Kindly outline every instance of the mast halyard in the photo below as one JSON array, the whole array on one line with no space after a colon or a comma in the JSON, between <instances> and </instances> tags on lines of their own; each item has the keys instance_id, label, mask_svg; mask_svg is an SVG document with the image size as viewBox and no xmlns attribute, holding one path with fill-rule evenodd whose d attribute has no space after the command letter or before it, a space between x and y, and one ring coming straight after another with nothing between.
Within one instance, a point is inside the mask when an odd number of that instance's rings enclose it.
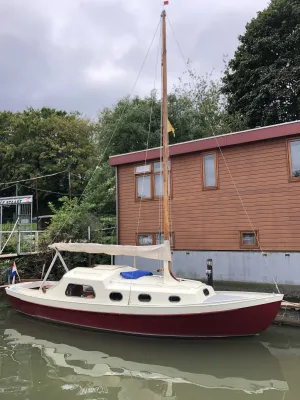
<instances>
[{"instance_id":1,"label":"mast halyard","mask_svg":"<svg viewBox=\"0 0 300 400\"><path fill-rule=\"evenodd\" d=\"M168 115L167 92L167 58L166 35L166 12L167 11L163 10L161 15L162 19L162 122L163 144L163 197L164 219L164 241L169 241L170 239L169 209L169 170L168 166L169 150L168 125ZM170 275L173 279L177 279L173 275L171 271L171 262L164 262L164 279L170 278Z\"/></svg>"}]
</instances>

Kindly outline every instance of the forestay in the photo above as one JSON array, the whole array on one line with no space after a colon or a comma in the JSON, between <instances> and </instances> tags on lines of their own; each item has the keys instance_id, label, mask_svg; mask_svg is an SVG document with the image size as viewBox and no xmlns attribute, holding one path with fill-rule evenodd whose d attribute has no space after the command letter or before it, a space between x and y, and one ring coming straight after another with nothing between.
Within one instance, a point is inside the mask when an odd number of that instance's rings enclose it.
<instances>
[{"instance_id":1,"label":"forestay","mask_svg":"<svg viewBox=\"0 0 300 400\"><path fill-rule=\"evenodd\" d=\"M171 254L170 245L169 241L165 241L164 243L159 245L145 246L132 246L114 245L110 245L91 243L55 243L48 246L51 250L52 249L59 251L78 252L82 252L92 254L124 255L129 256L139 257L167 261L171 261Z\"/></svg>"}]
</instances>

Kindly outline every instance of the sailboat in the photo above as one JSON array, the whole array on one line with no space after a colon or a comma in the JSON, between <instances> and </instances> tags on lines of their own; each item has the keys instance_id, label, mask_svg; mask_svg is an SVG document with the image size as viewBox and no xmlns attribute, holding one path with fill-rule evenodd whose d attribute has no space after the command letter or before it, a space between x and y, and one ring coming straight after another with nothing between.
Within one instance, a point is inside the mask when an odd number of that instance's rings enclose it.
<instances>
[{"instance_id":1,"label":"sailboat","mask_svg":"<svg viewBox=\"0 0 300 400\"><path fill-rule=\"evenodd\" d=\"M171 270L172 256L170 246L168 180L168 147L167 70L166 43L166 10L161 13L162 39L162 124L163 146L163 176L164 244L149 246L106 245L94 243L53 243L48 247L56 252L43 281L20 283L6 287L6 292L14 308L20 312L38 318L66 324L105 331L149 336L190 338L244 336L257 334L267 329L276 317L284 295L272 293L222 292L215 291L213 287L199 281L175 278ZM126 255L163 261L163 275L154 275L150 272L129 266L115 265L97 265L93 268L85 268L77 267L69 270L60 252L82 252L93 254ZM59 282L46 282L57 258L67 271Z\"/></svg>"}]
</instances>

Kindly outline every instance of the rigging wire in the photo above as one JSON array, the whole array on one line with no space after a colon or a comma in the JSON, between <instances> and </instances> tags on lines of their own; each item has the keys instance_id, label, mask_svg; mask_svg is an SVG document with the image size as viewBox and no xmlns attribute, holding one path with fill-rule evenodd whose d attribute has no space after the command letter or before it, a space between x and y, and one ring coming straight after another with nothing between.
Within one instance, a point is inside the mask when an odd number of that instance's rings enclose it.
<instances>
[{"instance_id":1,"label":"rigging wire","mask_svg":"<svg viewBox=\"0 0 300 400\"><path fill-rule=\"evenodd\" d=\"M70 219L79 203L87 189L91 183L103 159L118 128L128 107L128 103L126 103L123 109L114 129L106 146L105 147L99 162L97 166L94 169L91 176L88 181L86 186L79 198L78 201L71 210L67 218L66 218L54 237L51 243L53 243L60 233L63 228L67 223ZM159 27L160 25L160 18L157 25L153 36L145 56L142 63L141 67L135 81L129 96L131 98L135 89L147 59L151 49Z\"/></svg>"},{"instance_id":2,"label":"rigging wire","mask_svg":"<svg viewBox=\"0 0 300 400\"><path fill-rule=\"evenodd\" d=\"M65 193L57 192L49 190L39 189L40 188L36 189L37 188L27 186L23 184L22 184L19 186L36 191L37 190L41 192L50 193L56 194L64 196L68 196L69 194L70 193ZM74 194L74 196L80 196L80 194Z\"/></svg>"},{"instance_id":3,"label":"rigging wire","mask_svg":"<svg viewBox=\"0 0 300 400\"><path fill-rule=\"evenodd\" d=\"M156 99L157 98L153 96L150 108L149 119L149 124L147 137L146 146L146 150L145 154L144 165L146 166L148 154L149 147L149 143L151 131L151 127L153 110L154 103ZM156 90L157 70L159 60L159 56L160 44L159 44L157 54L155 66L155 72L154 77L153 88L154 92ZM141 211L142 201L142 197L139 202L139 211L138 216L137 231L137 235L139 231L139 230ZM142 182L142 192L143 194L144 180L144 174ZM161 32L160 34L159 43L161 38Z\"/></svg>"},{"instance_id":4,"label":"rigging wire","mask_svg":"<svg viewBox=\"0 0 300 400\"><path fill-rule=\"evenodd\" d=\"M9 189L13 187L15 187L15 185L10 185L10 186L3 188L0 189L0 191L3 191Z\"/></svg>"},{"instance_id":5,"label":"rigging wire","mask_svg":"<svg viewBox=\"0 0 300 400\"><path fill-rule=\"evenodd\" d=\"M15 181L7 182L0 182L0 185L15 184L23 182L25 182L33 180L40 179L48 177L56 176L57 175L62 174L68 171L68 169L65 170L60 172L44 175L42 175L31 178L24 179Z\"/></svg>"},{"instance_id":6,"label":"rigging wire","mask_svg":"<svg viewBox=\"0 0 300 400\"><path fill-rule=\"evenodd\" d=\"M242 197L234 180L230 169L223 152L218 140L218 138L216 134L213 126L210 119L209 114L206 109L206 106L204 102L203 107L211 131L215 139L225 165L230 177L238 196L249 223L254 234L256 238L261 253L265 253L263 250L257 234L255 230L245 205ZM190 69L182 50L172 25L167 15L167 19L171 29L176 42L178 48L184 63L193 80L195 79ZM279 294L280 292L278 285L274 276L270 270L267 258L263 257L265 261L270 274L272 277L272 279Z\"/></svg>"},{"instance_id":7,"label":"rigging wire","mask_svg":"<svg viewBox=\"0 0 300 400\"><path fill-rule=\"evenodd\" d=\"M147 136L146 147L146 151L145 155L144 164L146 167L148 153L151 128L153 109L156 97L155 88L156 90L157 69L159 57L159 51L160 47L158 44L158 51L155 66L155 70L153 86L154 96L153 96L150 108L149 117L149 123ZM138 238L140 222L142 203L142 196L139 201L139 209L137 227L136 231L137 233L137 240L139 240ZM132 286L132 279L130 279L130 286L128 300L128 304L129 306L131 300ZM144 184L144 180L145 174L144 175L140 175L143 177L142 182L142 194L143 192ZM134 267L136 267L136 259L134 256ZM155 37L156 37L157 31L156 29ZM152 187L151 183L149 187ZM150 179L152 178L150 174Z\"/></svg>"}]
</instances>

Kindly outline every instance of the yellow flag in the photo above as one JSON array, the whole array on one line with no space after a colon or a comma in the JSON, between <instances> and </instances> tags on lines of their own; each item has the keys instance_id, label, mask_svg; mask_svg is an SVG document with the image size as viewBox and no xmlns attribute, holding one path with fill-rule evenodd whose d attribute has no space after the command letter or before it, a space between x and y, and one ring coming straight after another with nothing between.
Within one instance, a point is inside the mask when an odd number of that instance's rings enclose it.
<instances>
[{"instance_id":1,"label":"yellow flag","mask_svg":"<svg viewBox=\"0 0 300 400\"><path fill-rule=\"evenodd\" d=\"M175 138L175 130L171 124L169 120L168 121L168 133L172 132Z\"/></svg>"}]
</instances>

